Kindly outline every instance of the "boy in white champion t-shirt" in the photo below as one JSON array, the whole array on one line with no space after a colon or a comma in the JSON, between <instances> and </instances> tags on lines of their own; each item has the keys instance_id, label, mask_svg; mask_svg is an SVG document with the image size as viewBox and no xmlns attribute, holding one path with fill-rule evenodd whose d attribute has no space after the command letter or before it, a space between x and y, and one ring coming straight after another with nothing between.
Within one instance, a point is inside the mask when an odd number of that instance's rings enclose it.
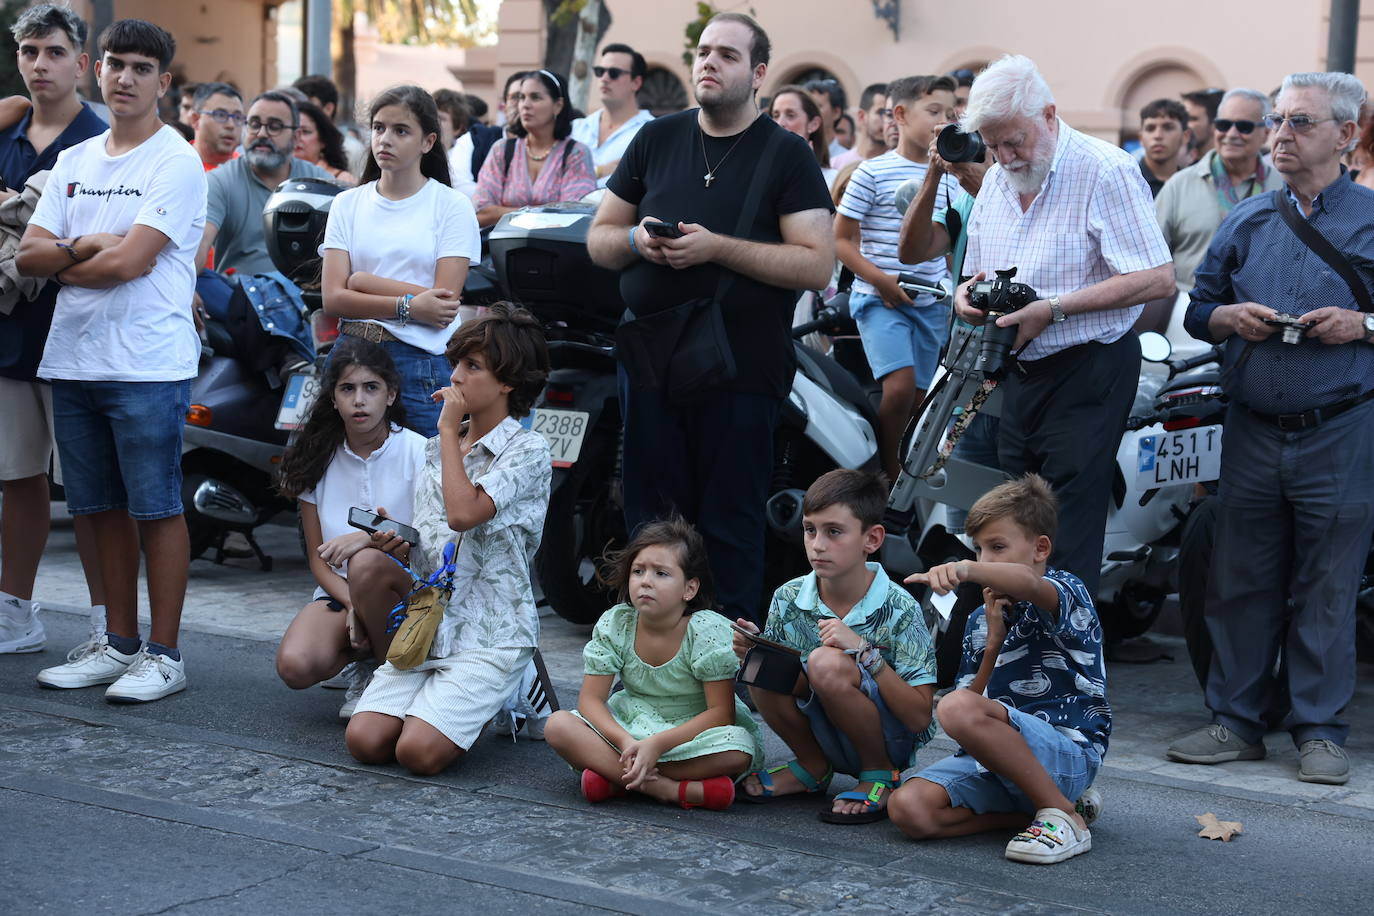
<instances>
[{"instance_id":1,"label":"boy in white champion t-shirt","mask_svg":"<svg viewBox=\"0 0 1374 916\"><path fill-rule=\"evenodd\" d=\"M181 434L200 349L191 313L195 254L205 221L206 179L195 150L158 118L157 103L168 89L176 42L164 29L138 19L114 21L100 36L96 75L113 120L111 130L62 152L21 243L17 264L24 276L53 277L62 283L39 375L53 382L54 422L70 512L90 517L107 593L107 629L70 654L70 662L40 671L39 684L57 689L111 684L105 698L117 702L147 702L186 688L184 666L176 645L189 561L189 544L180 496ZM137 614L139 539L145 547L152 626L147 644L140 641Z\"/></svg>"}]
</instances>

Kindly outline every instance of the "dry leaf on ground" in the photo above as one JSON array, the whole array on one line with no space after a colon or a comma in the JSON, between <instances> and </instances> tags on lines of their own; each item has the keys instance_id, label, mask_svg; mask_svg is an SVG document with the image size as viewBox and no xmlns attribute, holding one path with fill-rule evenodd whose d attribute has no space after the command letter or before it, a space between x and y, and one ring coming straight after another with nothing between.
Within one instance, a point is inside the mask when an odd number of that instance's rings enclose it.
<instances>
[{"instance_id":1,"label":"dry leaf on ground","mask_svg":"<svg viewBox=\"0 0 1374 916\"><path fill-rule=\"evenodd\" d=\"M1198 832L1198 837L1229 842L1233 836L1243 833L1243 826L1242 822L1226 821L1220 821L1214 813L1209 812L1202 815L1194 816L1203 829Z\"/></svg>"}]
</instances>

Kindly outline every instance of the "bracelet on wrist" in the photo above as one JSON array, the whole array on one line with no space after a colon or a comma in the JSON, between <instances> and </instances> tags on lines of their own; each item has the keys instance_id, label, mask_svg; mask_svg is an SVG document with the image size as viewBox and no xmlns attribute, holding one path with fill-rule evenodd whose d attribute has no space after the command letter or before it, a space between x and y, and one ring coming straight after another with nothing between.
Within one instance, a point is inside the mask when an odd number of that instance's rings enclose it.
<instances>
[{"instance_id":1,"label":"bracelet on wrist","mask_svg":"<svg viewBox=\"0 0 1374 916\"><path fill-rule=\"evenodd\" d=\"M635 234L638 226L631 226L628 233L629 247L634 254L639 255L639 253L635 239Z\"/></svg>"},{"instance_id":2,"label":"bracelet on wrist","mask_svg":"<svg viewBox=\"0 0 1374 916\"><path fill-rule=\"evenodd\" d=\"M402 327L406 326L410 319L410 301L415 297L411 294L406 294L397 297L396 304L396 316L397 320Z\"/></svg>"}]
</instances>

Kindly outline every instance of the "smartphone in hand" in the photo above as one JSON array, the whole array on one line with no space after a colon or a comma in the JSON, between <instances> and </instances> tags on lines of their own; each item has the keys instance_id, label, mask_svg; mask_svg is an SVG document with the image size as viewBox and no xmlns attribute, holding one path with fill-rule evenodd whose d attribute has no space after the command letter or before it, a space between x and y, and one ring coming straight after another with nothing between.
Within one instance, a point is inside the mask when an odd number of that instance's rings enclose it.
<instances>
[{"instance_id":1,"label":"smartphone in hand","mask_svg":"<svg viewBox=\"0 0 1374 916\"><path fill-rule=\"evenodd\" d=\"M419 532L414 528L392 519L377 514L369 510L357 507L350 507L348 524L352 526L371 533L381 531L386 531L394 533L412 546L417 545L419 540Z\"/></svg>"},{"instance_id":2,"label":"smartphone in hand","mask_svg":"<svg viewBox=\"0 0 1374 916\"><path fill-rule=\"evenodd\" d=\"M674 239L682 237L684 234L676 223L672 223L660 221L648 221L642 225L650 235L657 238L663 238Z\"/></svg>"}]
</instances>

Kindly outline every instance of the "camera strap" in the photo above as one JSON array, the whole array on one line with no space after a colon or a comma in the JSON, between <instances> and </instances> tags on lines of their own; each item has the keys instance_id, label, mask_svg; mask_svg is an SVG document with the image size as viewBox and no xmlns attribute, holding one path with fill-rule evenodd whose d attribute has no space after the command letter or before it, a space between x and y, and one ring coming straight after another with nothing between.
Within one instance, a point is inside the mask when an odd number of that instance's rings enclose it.
<instances>
[{"instance_id":1,"label":"camera strap","mask_svg":"<svg viewBox=\"0 0 1374 916\"><path fill-rule=\"evenodd\" d=\"M1374 312L1374 306L1369 291L1347 258L1306 219L1297 210L1285 189L1279 189L1272 192L1278 213L1300 241L1334 270L1350 288L1360 311L1367 313Z\"/></svg>"}]
</instances>

